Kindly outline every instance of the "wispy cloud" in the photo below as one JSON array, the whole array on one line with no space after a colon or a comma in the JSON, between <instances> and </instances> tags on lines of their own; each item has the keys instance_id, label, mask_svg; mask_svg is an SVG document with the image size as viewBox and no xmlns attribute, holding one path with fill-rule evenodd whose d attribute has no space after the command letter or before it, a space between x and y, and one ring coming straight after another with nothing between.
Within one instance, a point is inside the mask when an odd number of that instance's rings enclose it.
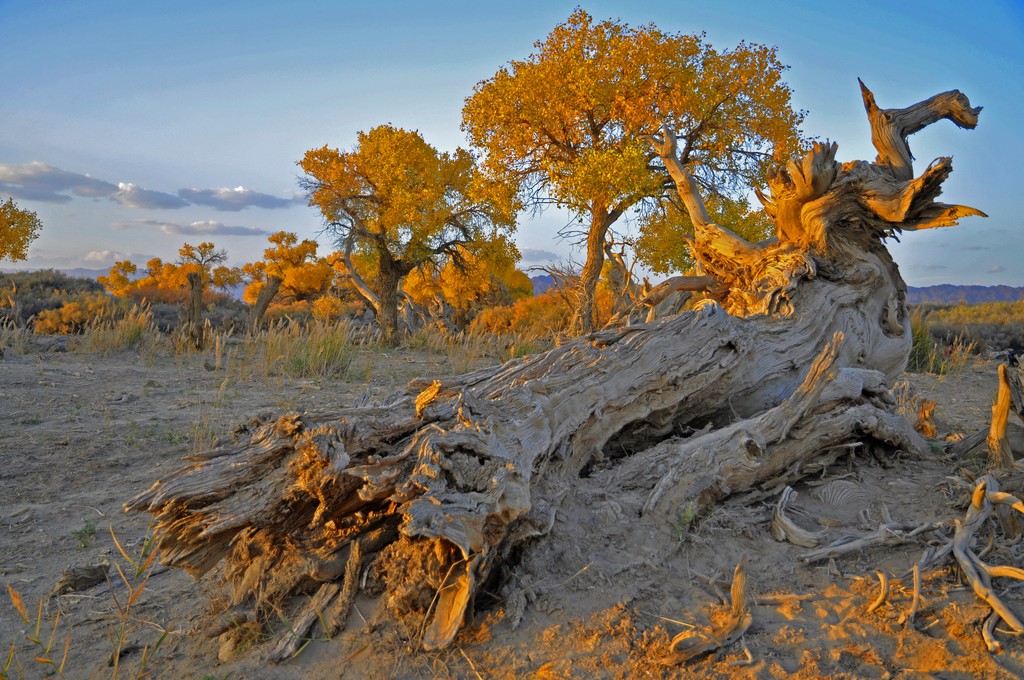
<instances>
[{"instance_id":1,"label":"wispy cloud","mask_svg":"<svg viewBox=\"0 0 1024 680\"><path fill-rule=\"evenodd\" d=\"M148 262L154 256L141 253L123 251L111 249L100 249L87 252L82 256L81 261L76 261L74 266L89 268L104 269L108 269L117 262L127 260L135 263L141 267L143 263Z\"/></svg>"},{"instance_id":2,"label":"wispy cloud","mask_svg":"<svg viewBox=\"0 0 1024 680\"><path fill-rule=\"evenodd\" d=\"M553 252L541 249L529 248L525 248L521 250L522 260L526 262L538 262L559 260L560 256Z\"/></svg>"},{"instance_id":3,"label":"wispy cloud","mask_svg":"<svg viewBox=\"0 0 1024 680\"><path fill-rule=\"evenodd\" d=\"M231 226L212 220L195 221L188 224L166 221L142 219L129 222L119 222L114 225L115 230L123 230L138 227L150 227L155 228L166 234L192 236L215 236L220 235L243 236L264 236L271 233L260 228L241 226Z\"/></svg>"},{"instance_id":4,"label":"wispy cloud","mask_svg":"<svg viewBox=\"0 0 1024 680\"><path fill-rule=\"evenodd\" d=\"M193 189L182 189L178 191L178 196L195 204L209 206L220 211L239 211L248 207L255 207L267 209L287 208L305 200L297 199L284 199L239 186L235 188Z\"/></svg>"},{"instance_id":5,"label":"wispy cloud","mask_svg":"<svg viewBox=\"0 0 1024 680\"><path fill-rule=\"evenodd\" d=\"M986 270L990 273L1001 273L1006 271L1006 267L1001 265L994 265L990 267Z\"/></svg>"},{"instance_id":6,"label":"wispy cloud","mask_svg":"<svg viewBox=\"0 0 1024 680\"><path fill-rule=\"evenodd\" d=\"M67 171L36 161L24 164L0 164L0 193L5 193L19 199L58 203L66 203L73 199L70 194L83 197L110 197L118 191L117 185L85 175Z\"/></svg>"},{"instance_id":7,"label":"wispy cloud","mask_svg":"<svg viewBox=\"0 0 1024 680\"><path fill-rule=\"evenodd\" d=\"M103 264L121 260L128 259L128 255L109 249L95 250L87 252L83 257L85 262L91 264Z\"/></svg>"},{"instance_id":8,"label":"wispy cloud","mask_svg":"<svg viewBox=\"0 0 1024 680\"><path fill-rule=\"evenodd\" d=\"M176 209L188 206L189 202L174 195L142 188L130 183L119 183L117 191L111 195L112 199L126 207L148 209Z\"/></svg>"},{"instance_id":9,"label":"wispy cloud","mask_svg":"<svg viewBox=\"0 0 1024 680\"><path fill-rule=\"evenodd\" d=\"M23 164L0 164L0 193L24 200L58 203L67 203L75 197L106 198L129 208L148 209L179 209L192 204L211 207L220 211L239 211L248 207L271 209L286 208L305 201L301 198L280 198L240 186L235 188L181 189L176 195L141 187L131 182L114 183L54 167L42 162L36 161Z\"/></svg>"}]
</instances>

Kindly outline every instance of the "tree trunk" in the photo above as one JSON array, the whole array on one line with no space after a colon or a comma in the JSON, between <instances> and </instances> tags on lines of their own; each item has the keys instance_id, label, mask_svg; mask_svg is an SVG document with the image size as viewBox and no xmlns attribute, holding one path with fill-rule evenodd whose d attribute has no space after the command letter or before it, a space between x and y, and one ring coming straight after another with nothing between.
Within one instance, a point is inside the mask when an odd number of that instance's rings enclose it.
<instances>
[{"instance_id":1,"label":"tree trunk","mask_svg":"<svg viewBox=\"0 0 1024 680\"><path fill-rule=\"evenodd\" d=\"M279 291L283 280L280 276L270 275L264 285L260 290L255 303L251 310L249 324L250 331L254 332L258 330L270 304Z\"/></svg>"},{"instance_id":2,"label":"tree trunk","mask_svg":"<svg viewBox=\"0 0 1024 680\"><path fill-rule=\"evenodd\" d=\"M202 276L198 273L193 272L186 275L189 288L189 298L186 304L185 334L190 344L197 350L203 350L205 340L202 313L203 306L202 302L203 286Z\"/></svg>"},{"instance_id":3,"label":"tree trunk","mask_svg":"<svg viewBox=\"0 0 1024 680\"><path fill-rule=\"evenodd\" d=\"M596 288L602 272L604 257L605 241L609 227L618 216L610 214L601 206L594 206L591 211L591 221L586 241L587 254L585 262L580 274L580 305L579 310L582 328L585 333L593 332L597 328L596 309Z\"/></svg>"},{"instance_id":4,"label":"tree trunk","mask_svg":"<svg viewBox=\"0 0 1024 680\"><path fill-rule=\"evenodd\" d=\"M377 322L381 329L383 344L390 346L398 345L398 330L401 274L393 264L385 262L382 257L376 283L379 305L376 310Z\"/></svg>"},{"instance_id":5,"label":"tree trunk","mask_svg":"<svg viewBox=\"0 0 1024 680\"><path fill-rule=\"evenodd\" d=\"M656 522L701 510L733 492L769 493L827 465L853 442L923 451L924 442L905 421L891 413L885 385L903 369L912 344L903 281L881 239L903 230L948 225L976 210L933 203L951 162L940 158L916 179L902 179L890 163L837 163L835 145L817 144L801 161L792 161L769 184L772 197L763 199L777 226L777 242L754 246L710 221L694 184L676 155L674 132L665 129L657 144L695 225L692 255L702 267L711 300L696 310L646 324L594 333L548 352L450 379L417 382L386 405L310 415L290 414L245 432L159 482L127 506L155 514L164 562L200 574L222 562L237 604L244 603L254 619L281 606L289 594L320 588L317 606L327 608L343 572L372 559L375 573L387 573L384 604L397 619L423 621L421 642L427 649L445 646L455 637L477 592L504 561L547 533L568 490L590 475L605 475L605 490L644 489L649 496L636 522ZM921 119L889 113L871 119L875 137L905 139L900 121ZM978 112L957 92L927 101L958 108L957 124L973 127Z\"/></svg>"}]
</instances>

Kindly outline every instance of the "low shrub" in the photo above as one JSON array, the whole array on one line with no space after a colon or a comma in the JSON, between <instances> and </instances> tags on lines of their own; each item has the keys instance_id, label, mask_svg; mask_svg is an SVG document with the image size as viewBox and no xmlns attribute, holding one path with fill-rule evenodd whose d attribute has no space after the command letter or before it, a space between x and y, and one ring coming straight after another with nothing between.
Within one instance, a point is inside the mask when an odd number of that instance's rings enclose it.
<instances>
[{"instance_id":1,"label":"low shrub","mask_svg":"<svg viewBox=\"0 0 1024 680\"><path fill-rule=\"evenodd\" d=\"M115 317L116 305L110 297L103 293L85 293L67 297L60 307L43 310L36 315L34 323L34 332L39 335L58 334L82 334L91 324L104 322Z\"/></svg>"}]
</instances>

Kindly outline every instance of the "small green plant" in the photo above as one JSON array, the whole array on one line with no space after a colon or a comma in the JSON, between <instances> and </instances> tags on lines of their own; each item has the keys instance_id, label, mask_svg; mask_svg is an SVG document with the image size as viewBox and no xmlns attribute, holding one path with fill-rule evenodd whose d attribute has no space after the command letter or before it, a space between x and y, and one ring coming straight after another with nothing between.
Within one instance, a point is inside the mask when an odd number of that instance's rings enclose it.
<instances>
[{"instance_id":1,"label":"small green plant","mask_svg":"<svg viewBox=\"0 0 1024 680\"><path fill-rule=\"evenodd\" d=\"M673 533L678 540L682 541L688 533L696 518L696 514L693 506L688 504L677 512L673 527Z\"/></svg>"},{"instance_id":2,"label":"small green plant","mask_svg":"<svg viewBox=\"0 0 1024 680\"><path fill-rule=\"evenodd\" d=\"M73 531L73 535L79 540L79 549L86 549L95 537L96 533L96 523L90 520L85 522L81 528Z\"/></svg>"}]
</instances>

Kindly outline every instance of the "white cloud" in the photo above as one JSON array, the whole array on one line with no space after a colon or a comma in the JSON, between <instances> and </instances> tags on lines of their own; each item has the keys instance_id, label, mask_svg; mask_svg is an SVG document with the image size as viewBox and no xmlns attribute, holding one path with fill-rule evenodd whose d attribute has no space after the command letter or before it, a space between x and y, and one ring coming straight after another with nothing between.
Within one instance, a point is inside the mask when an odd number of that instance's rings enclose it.
<instances>
[{"instance_id":1,"label":"white cloud","mask_svg":"<svg viewBox=\"0 0 1024 680\"><path fill-rule=\"evenodd\" d=\"M189 204L186 200L170 194L142 188L130 183L118 183L118 189L110 198L127 207L149 209L175 209L184 207Z\"/></svg>"},{"instance_id":2,"label":"white cloud","mask_svg":"<svg viewBox=\"0 0 1024 680\"><path fill-rule=\"evenodd\" d=\"M106 263L126 259L128 256L119 252L107 249L102 250L94 250L85 254L83 259L87 263Z\"/></svg>"},{"instance_id":3,"label":"white cloud","mask_svg":"<svg viewBox=\"0 0 1024 680\"><path fill-rule=\"evenodd\" d=\"M233 188L193 189L182 189L178 191L178 196L198 205L210 206L219 211L239 211L248 207L255 207L267 209L286 208L305 200L296 198L284 199L240 186Z\"/></svg>"},{"instance_id":4,"label":"white cloud","mask_svg":"<svg viewBox=\"0 0 1024 680\"><path fill-rule=\"evenodd\" d=\"M260 228L241 226L230 226L214 220L195 221L188 224L157 220L141 219L130 222L118 222L113 225L115 230L125 230L141 226L155 228L166 234L172 235L203 236L229 235L234 236L264 236L270 233Z\"/></svg>"},{"instance_id":5,"label":"white cloud","mask_svg":"<svg viewBox=\"0 0 1024 680\"><path fill-rule=\"evenodd\" d=\"M0 164L0 193L8 194L16 198L43 202L66 203L73 199L68 193L83 197L110 197L119 189L111 183L96 179L87 174L80 174L60 169L38 161L24 164Z\"/></svg>"}]
</instances>

